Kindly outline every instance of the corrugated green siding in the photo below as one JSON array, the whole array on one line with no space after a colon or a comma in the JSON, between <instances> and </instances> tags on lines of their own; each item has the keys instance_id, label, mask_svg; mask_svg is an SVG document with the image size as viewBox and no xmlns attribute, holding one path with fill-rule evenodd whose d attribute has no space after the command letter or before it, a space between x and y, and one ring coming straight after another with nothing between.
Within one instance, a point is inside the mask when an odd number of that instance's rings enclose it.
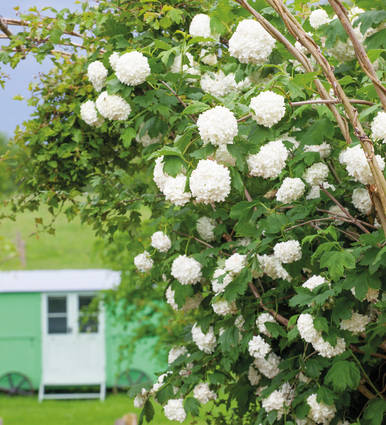
<instances>
[{"instance_id":1,"label":"corrugated green siding","mask_svg":"<svg viewBox=\"0 0 386 425\"><path fill-rule=\"evenodd\" d=\"M0 294L0 375L9 372L20 372L26 375L32 382L36 389L39 387L41 375L41 321L40 317L41 305L41 293L13 293L11 294Z\"/></svg>"}]
</instances>

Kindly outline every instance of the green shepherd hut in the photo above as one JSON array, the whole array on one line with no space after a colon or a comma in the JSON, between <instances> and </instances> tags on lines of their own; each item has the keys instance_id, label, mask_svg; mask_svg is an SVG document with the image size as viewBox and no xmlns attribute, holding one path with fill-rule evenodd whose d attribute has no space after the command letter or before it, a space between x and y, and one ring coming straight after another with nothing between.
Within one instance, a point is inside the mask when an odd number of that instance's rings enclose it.
<instances>
[{"instance_id":1,"label":"green shepherd hut","mask_svg":"<svg viewBox=\"0 0 386 425\"><path fill-rule=\"evenodd\" d=\"M39 389L39 401L50 398L105 398L106 388L123 387L152 380L163 365L153 355L152 345L155 341L151 339L136 344L135 351L128 368L121 365L118 361L118 347L130 339L130 325L127 330L115 325L113 318L101 307L97 313L92 313L87 308L99 291L113 289L120 283L120 272L99 269L97 270L41 270L0 272L0 390L12 394L27 394ZM98 392L75 392L75 388L98 387ZM71 392L64 390L70 388Z\"/></svg>"}]
</instances>

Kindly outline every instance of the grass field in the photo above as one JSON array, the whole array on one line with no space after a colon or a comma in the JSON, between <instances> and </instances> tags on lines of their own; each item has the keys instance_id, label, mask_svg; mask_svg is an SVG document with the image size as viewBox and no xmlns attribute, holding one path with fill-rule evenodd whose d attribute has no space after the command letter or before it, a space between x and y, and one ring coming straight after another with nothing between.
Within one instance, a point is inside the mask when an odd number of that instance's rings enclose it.
<instances>
[{"instance_id":1,"label":"grass field","mask_svg":"<svg viewBox=\"0 0 386 425\"><path fill-rule=\"evenodd\" d=\"M0 396L0 416L3 420L4 425L114 425L115 420L128 413L133 413L140 414L140 409L134 408L132 400L125 395L121 394L115 395L108 395L104 403L97 400L48 400L38 404L37 397L16 397ZM153 403L155 410L155 416L152 422L155 425L164 425L174 423L166 419L159 404ZM204 425L206 421L198 419L196 423L199 425ZM193 417L189 417L183 424L188 424L192 421Z\"/></svg>"},{"instance_id":2,"label":"grass field","mask_svg":"<svg viewBox=\"0 0 386 425\"><path fill-rule=\"evenodd\" d=\"M45 207L41 207L39 211L35 212L29 212L18 215L16 221L6 220L0 221L0 237L4 237L16 244L25 254L25 268L22 263L20 252L13 259L0 263L0 270L43 269L65 269L74 268L78 269L95 268L104 268L103 262L99 256L93 252L93 247L96 240L91 226L81 225L79 218L69 222L64 214L57 217L53 227L56 229L55 235L44 233L35 234L37 230L35 218L42 219L44 224L48 224L51 220L51 216Z\"/></svg>"}]
</instances>

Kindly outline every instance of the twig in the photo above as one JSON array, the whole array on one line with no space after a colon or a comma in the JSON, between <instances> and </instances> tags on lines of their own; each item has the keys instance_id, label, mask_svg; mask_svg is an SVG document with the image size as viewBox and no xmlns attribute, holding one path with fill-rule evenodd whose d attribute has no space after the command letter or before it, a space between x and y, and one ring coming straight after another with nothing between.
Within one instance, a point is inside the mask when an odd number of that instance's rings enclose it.
<instances>
[{"instance_id":1,"label":"twig","mask_svg":"<svg viewBox=\"0 0 386 425\"><path fill-rule=\"evenodd\" d=\"M337 99L315 99L313 100L302 101L296 102L289 102L290 106L298 106L310 104L341 104L342 102L341 100ZM358 104L362 104L372 106L376 104L374 102L358 99L348 99L350 103Z\"/></svg>"},{"instance_id":2,"label":"twig","mask_svg":"<svg viewBox=\"0 0 386 425\"><path fill-rule=\"evenodd\" d=\"M172 232L189 238L193 239L202 244L210 248L215 249L215 247L193 236L178 231L172 230ZM226 256L230 257L231 255L222 251L220 251L218 252Z\"/></svg>"},{"instance_id":3,"label":"twig","mask_svg":"<svg viewBox=\"0 0 386 425\"><path fill-rule=\"evenodd\" d=\"M175 96L184 107L185 108L187 108L187 105L175 91L165 82L161 80L160 82ZM197 119L195 115L189 115L189 116L196 124L197 120Z\"/></svg>"}]
</instances>

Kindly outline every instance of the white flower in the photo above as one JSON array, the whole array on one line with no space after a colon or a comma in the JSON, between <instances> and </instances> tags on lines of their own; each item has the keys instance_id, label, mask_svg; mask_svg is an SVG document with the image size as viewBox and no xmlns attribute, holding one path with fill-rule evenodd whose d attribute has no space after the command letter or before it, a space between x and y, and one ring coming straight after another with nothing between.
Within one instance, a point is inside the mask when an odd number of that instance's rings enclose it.
<instances>
[{"instance_id":1,"label":"white flower","mask_svg":"<svg viewBox=\"0 0 386 425\"><path fill-rule=\"evenodd\" d=\"M310 410L307 416L314 421L319 424L328 425L335 416L336 408L334 404L330 405L327 405L322 402L318 403L316 399L317 395L312 393L307 399L307 403L310 407Z\"/></svg>"},{"instance_id":2,"label":"white flower","mask_svg":"<svg viewBox=\"0 0 386 425\"><path fill-rule=\"evenodd\" d=\"M223 71L220 70L217 74L212 75L205 73L202 77L200 83L202 90L210 94L215 97L224 97L232 92L237 91L237 85L234 74L232 73L225 75Z\"/></svg>"},{"instance_id":3,"label":"white flower","mask_svg":"<svg viewBox=\"0 0 386 425\"><path fill-rule=\"evenodd\" d=\"M135 397L134 402L134 407L139 408L143 408L144 405L149 396L149 392L144 388L142 388L142 391Z\"/></svg>"},{"instance_id":4,"label":"white flower","mask_svg":"<svg viewBox=\"0 0 386 425\"><path fill-rule=\"evenodd\" d=\"M330 20L326 11L322 9L317 9L313 11L312 11L309 17L309 21L312 28L317 29L319 28L319 26L323 25L330 22Z\"/></svg>"},{"instance_id":5,"label":"white flower","mask_svg":"<svg viewBox=\"0 0 386 425\"><path fill-rule=\"evenodd\" d=\"M312 315L308 314L300 314L298 318L297 325L300 335L302 339L309 343L313 343L319 339L319 332L314 328Z\"/></svg>"},{"instance_id":6,"label":"white flower","mask_svg":"<svg viewBox=\"0 0 386 425\"><path fill-rule=\"evenodd\" d=\"M261 313L258 317L256 321L256 324L258 327L259 332L270 337L272 337L272 336L268 330L265 325L266 322L272 323L276 323L276 320L268 313Z\"/></svg>"},{"instance_id":7,"label":"white flower","mask_svg":"<svg viewBox=\"0 0 386 425\"><path fill-rule=\"evenodd\" d=\"M115 52L113 52L111 56L109 58L109 62L111 66L114 71L116 70L116 66L118 61L120 57L119 53Z\"/></svg>"},{"instance_id":8,"label":"white flower","mask_svg":"<svg viewBox=\"0 0 386 425\"><path fill-rule=\"evenodd\" d=\"M312 186L318 185L322 185L328 176L329 172L328 166L323 163L319 162L314 164L306 170L303 176L306 182Z\"/></svg>"},{"instance_id":9,"label":"white flower","mask_svg":"<svg viewBox=\"0 0 386 425\"><path fill-rule=\"evenodd\" d=\"M261 92L258 96L252 98L249 106L253 110L252 118L259 124L269 128L276 124L284 117L285 113L285 108L284 97L275 93L271 91Z\"/></svg>"},{"instance_id":10,"label":"white flower","mask_svg":"<svg viewBox=\"0 0 386 425\"><path fill-rule=\"evenodd\" d=\"M263 358L256 358L253 363L257 368L260 372L263 375L270 379L272 379L280 373L280 369L278 367L281 361L281 358L274 353L272 352L268 355L267 359Z\"/></svg>"},{"instance_id":11,"label":"white flower","mask_svg":"<svg viewBox=\"0 0 386 425\"><path fill-rule=\"evenodd\" d=\"M320 197L320 190L321 190L319 185L316 185L312 186L310 191L306 197L307 200L316 199ZM326 189L330 189L329 188L333 191L335 191L335 186L328 183L329 182L325 182L321 185Z\"/></svg>"},{"instance_id":12,"label":"white flower","mask_svg":"<svg viewBox=\"0 0 386 425\"><path fill-rule=\"evenodd\" d=\"M208 159L209 160L200 160L196 168L192 173L190 179L190 187L192 196L196 197L197 202L206 204L214 202L220 202L225 200L231 189L231 179L229 170L224 166Z\"/></svg>"},{"instance_id":13,"label":"white flower","mask_svg":"<svg viewBox=\"0 0 386 425\"><path fill-rule=\"evenodd\" d=\"M278 411L277 412L277 420L279 421L286 412L286 403L290 404L289 398L291 387L287 382L278 390L273 391L268 397L262 400L262 406L265 410L268 413L274 410Z\"/></svg>"},{"instance_id":14,"label":"white flower","mask_svg":"<svg viewBox=\"0 0 386 425\"><path fill-rule=\"evenodd\" d=\"M321 276L314 275L302 284L302 287L309 289L311 291L317 287L327 282L325 278Z\"/></svg>"},{"instance_id":15,"label":"white flower","mask_svg":"<svg viewBox=\"0 0 386 425\"><path fill-rule=\"evenodd\" d=\"M216 225L216 224L215 220L205 216L201 217L197 220L197 222L196 227L200 237L205 241L208 242L214 241L216 238L213 231L215 229Z\"/></svg>"},{"instance_id":16,"label":"white flower","mask_svg":"<svg viewBox=\"0 0 386 425\"><path fill-rule=\"evenodd\" d=\"M103 124L104 120L102 117L98 117L95 102L94 102L90 100L87 101L81 105L80 110L81 117L88 125L96 127L100 127Z\"/></svg>"},{"instance_id":17,"label":"white flower","mask_svg":"<svg viewBox=\"0 0 386 425\"><path fill-rule=\"evenodd\" d=\"M152 260L150 255L148 251L144 251L144 252L138 255L134 258L134 263L138 270L142 272L147 272L153 267L154 261Z\"/></svg>"},{"instance_id":18,"label":"white flower","mask_svg":"<svg viewBox=\"0 0 386 425\"><path fill-rule=\"evenodd\" d=\"M180 173L175 177L167 176L163 190L164 196L165 194L165 199L171 201L174 205L182 206L189 202L191 197L191 192L185 192L186 182L186 176Z\"/></svg>"},{"instance_id":19,"label":"white flower","mask_svg":"<svg viewBox=\"0 0 386 425\"><path fill-rule=\"evenodd\" d=\"M253 336L253 337L249 342L248 347L249 353L252 357L259 358L265 358L265 357L271 350L271 346L267 343L265 341L260 335L256 335L258 336Z\"/></svg>"},{"instance_id":20,"label":"white flower","mask_svg":"<svg viewBox=\"0 0 386 425\"><path fill-rule=\"evenodd\" d=\"M168 363L169 365L173 363L177 358L187 353L189 351L183 346L173 346L170 350L168 356Z\"/></svg>"},{"instance_id":21,"label":"white flower","mask_svg":"<svg viewBox=\"0 0 386 425\"><path fill-rule=\"evenodd\" d=\"M186 413L183 406L183 399L170 399L166 404L164 407L164 412L167 419L182 422L186 419Z\"/></svg>"},{"instance_id":22,"label":"white flower","mask_svg":"<svg viewBox=\"0 0 386 425\"><path fill-rule=\"evenodd\" d=\"M263 273L275 280L278 279L284 279L291 283L292 277L288 273L283 267L281 263L275 256L271 255L271 256L264 254L263 256L257 255L257 258L259 262L260 267Z\"/></svg>"},{"instance_id":23,"label":"white flower","mask_svg":"<svg viewBox=\"0 0 386 425\"><path fill-rule=\"evenodd\" d=\"M267 60L275 44L275 39L269 35L266 31L257 21L246 19L239 23L235 32L229 40L229 54L237 59L242 63L252 63L258 65L263 65Z\"/></svg>"},{"instance_id":24,"label":"white flower","mask_svg":"<svg viewBox=\"0 0 386 425\"><path fill-rule=\"evenodd\" d=\"M252 386L253 385L258 385L259 382L261 378L261 376L256 369L253 364L251 365L250 366L248 372L248 378Z\"/></svg>"},{"instance_id":25,"label":"white flower","mask_svg":"<svg viewBox=\"0 0 386 425\"><path fill-rule=\"evenodd\" d=\"M277 259L283 263L291 263L297 261L301 259L302 255L301 247L299 242L294 240L289 240L289 241L278 243L274 246L274 255Z\"/></svg>"},{"instance_id":26,"label":"white flower","mask_svg":"<svg viewBox=\"0 0 386 425\"><path fill-rule=\"evenodd\" d=\"M286 203L290 203L300 198L304 193L305 189L305 185L300 178L294 178L286 177L283 182L276 194L276 197L279 202Z\"/></svg>"},{"instance_id":27,"label":"white flower","mask_svg":"<svg viewBox=\"0 0 386 425\"><path fill-rule=\"evenodd\" d=\"M172 290L171 286L168 286L167 290L166 288L165 297L166 295L167 302L171 307L174 310L178 311L179 309L174 297L175 296L175 292L176 291Z\"/></svg>"},{"instance_id":28,"label":"white flower","mask_svg":"<svg viewBox=\"0 0 386 425\"><path fill-rule=\"evenodd\" d=\"M227 164L233 166L235 166L236 160L229 152L227 148L227 144L223 144L219 146L218 147L213 157L213 159L219 164Z\"/></svg>"},{"instance_id":29,"label":"white flower","mask_svg":"<svg viewBox=\"0 0 386 425\"><path fill-rule=\"evenodd\" d=\"M213 327L209 327L207 334L204 334L201 329L196 322L192 328L192 338L200 350L206 352L204 353L210 354L214 352L217 344L216 338L214 334Z\"/></svg>"},{"instance_id":30,"label":"white flower","mask_svg":"<svg viewBox=\"0 0 386 425\"><path fill-rule=\"evenodd\" d=\"M117 95L108 95L107 92L102 92L99 96L96 101L96 107L101 115L105 118L112 120L125 121L128 117L131 111L131 107L124 99Z\"/></svg>"},{"instance_id":31,"label":"white flower","mask_svg":"<svg viewBox=\"0 0 386 425\"><path fill-rule=\"evenodd\" d=\"M160 231L159 231L154 233L151 237L151 246L152 246L157 249L161 252L167 252L171 247L171 241L169 237L162 232Z\"/></svg>"},{"instance_id":32,"label":"white flower","mask_svg":"<svg viewBox=\"0 0 386 425\"><path fill-rule=\"evenodd\" d=\"M193 56L188 52L185 52L185 56L188 60L188 64L186 64L182 65L182 55L180 54L175 57L172 65L170 69L170 72L179 74L182 73L187 73L195 75L200 75L200 70L193 67L197 64L195 64ZM191 82L195 82L197 80L193 79L188 79L187 81Z\"/></svg>"},{"instance_id":33,"label":"white flower","mask_svg":"<svg viewBox=\"0 0 386 425\"><path fill-rule=\"evenodd\" d=\"M382 111L380 111L374 119L371 124L372 136L372 138L378 140L382 140L384 144L386 141L386 112Z\"/></svg>"},{"instance_id":34,"label":"white flower","mask_svg":"<svg viewBox=\"0 0 386 425\"><path fill-rule=\"evenodd\" d=\"M201 383L197 385L196 385L193 390L193 397L197 399L201 404L206 404L208 401L217 399L217 394L209 389L209 384L207 383Z\"/></svg>"},{"instance_id":35,"label":"white flower","mask_svg":"<svg viewBox=\"0 0 386 425\"><path fill-rule=\"evenodd\" d=\"M354 334L358 334L365 331L366 326L370 321L370 317L353 311L350 319L342 320L340 325L340 329L345 330L351 331Z\"/></svg>"},{"instance_id":36,"label":"white flower","mask_svg":"<svg viewBox=\"0 0 386 425\"><path fill-rule=\"evenodd\" d=\"M247 156L247 162L251 176L260 176L264 178L276 178L280 174L284 167L288 156L288 152L283 143L279 140L270 142L263 146L261 148L259 153Z\"/></svg>"},{"instance_id":37,"label":"white flower","mask_svg":"<svg viewBox=\"0 0 386 425\"><path fill-rule=\"evenodd\" d=\"M159 143L160 143L162 139L162 134L160 133L159 132L158 136L152 138L149 134L147 129L145 132L141 137L140 135L141 131L144 125L145 124L141 124L139 131L136 137L136 141L146 147L152 144Z\"/></svg>"},{"instance_id":38,"label":"white flower","mask_svg":"<svg viewBox=\"0 0 386 425\"><path fill-rule=\"evenodd\" d=\"M153 173L153 179L160 191L163 192L164 189L168 178L169 177L163 170L164 165L163 161L164 157L163 156L159 157L155 160L155 165Z\"/></svg>"},{"instance_id":39,"label":"white flower","mask_svg":"<svg viewBox=\"0 0 386 425\"><path fill-rule=\"evenodd\" d=\"M220 293L225 291L226 286L233 280L233 276L225 271L224 269L216 269L213 276L212 287L212 288L216 295ZM218 280L218 277L225 275L223 279L221 284Z\"/></svg>"},{"instance_id":40,"label":"white flower","mask_svg":"<svg viewBox=\"0 0 386 425\"><path fill-rule=\"evenodd\" d=\"M352 198L352 202L355 208L356 208L361 212L364 214L368 214L369 213L372 206L372 204L370 196L368 190L363 188L356 188L353 192Z\"/></svg>"},{"instance_id":41,"label":"white flower","mask_svg":"<svg viewBox=\"0 0 386 425\"><path fill-rule=\"evenodd\" d=\"M367 161L366 156L360 145L356 145L355 147L347 149L340 154L339 159L340 163L346 166L347 171L349 176L353 177L355 181L358 181L365 185L370 185L375 183L374 179ZM385 162L380 155L374 155L377 161L381 170L383 171L385 167Z\"/></svg>"},{"instance_id":42,"label":"white flower","mask_svg":"<svg viewBox=\"0 0 386 425\"><path fill-rule=\"evenodd\" d=\"M211 45L219 41L219 35L211 33L210 24L210 16L203 14L196 14L192 20L189 29L189 34L193 37L197 37L210 38L214 39L214 43L213 41L206 42L202 44L206 45Z\"/></svg>"},{"instance_id":43,"label":"white flower","mask_svg":"<svg viewBox=\"0 0 386 425\"><path fill-rule=\"evenodd\" d=\"M326 158L330 155L331 151L331 145L325 142L321 143L323 144L317 145L308 145L304 146L304 151L307 152L317 152L320 154L320 158L322 159Z\"/></svg>"},{"instance_id":44,"label":"white flower","mask_svg":"<svg viewBox=\"0 0 386 425\"><path fill-rule=\"evenodd\" d=\"M345 62L350 61L356 58L355 50L351 41L349 37L345 42L338 39L333 47L328 50L329 54L331 55L340 62ZM352 29L353 30L357 38L362 45L366 37L360 32L360 26Z\"/></svg>"},{"instance_id":45,"label":"white flower","mask_svg":"<svg viewBox=\"0 0 386 425\"><path fill-rule=\"evenodd\" d=\"M347 217L338 205L332 205L328 210L331 214L327 215L330 217L332 217L341 216L342 218L346 218ZM345 222L343 220L339 218L335 218L333 221L333 223L337 226L341 225Z\"/></svg>"},{"instance_id":46,"label":"white flower","mask_svg":"<svg viewBox=\"0 0 386 425\"><path fill-rule=\"evenodd\" d=\"M178 280L182 285L193 284L199 282L202 276L201 269L201 264L193 258L188 257L185 255L181 255L173 260L171 271L172 276Z\"/></svg>"},{"instance_id":47,"label":"white flower","mask_svg":"<svg viewBox=\"0 0 386 425\"><path fill-rule=\"evenodd\" d=\"M154 396L164 384L164 382L165 378L172 372L168 372L159 376L157 381L153 386L150 391L150 395Z\"/></svg>"},{"instance_id":48,"label":"white flower","mask_svg":"<svg viewBox=\"0 0 386 425\"><path fill-rule=\"evenodd\" d=\"M217 64L217 55L213 53L209 53L206 49L202 49L200 55L201 61L205 64L211 66L213 66Z\"/></svg>"},{"instance_id":49,"label":"white flower","mask_svg":"<svg viewBox=\"0 0 386 425\"><path fill-rule=\"evenodd\" d=\"M237 121L233 113L228 108L221 106L217 106L214 108L206 111L199 115L197 122L198 130L203 141L207 143L209 142L215 145L219 146L223 144L233 143L233 139L238 133L238 128Z\"/></svg>"},{"instance_id":50,"label":"white flower","mask_svg":"<svg viewBox=\"0 0 386 425\"><path fill-rule=\"evenodd\" d=\"M203 298L201 293L197 293L192 297L185 297L185 303L181 309L181 311L183 311L187 312L191 310L196 309L200 304ZM179 311L178 305L175 301L175 291L169 286L166 291L165 294L167 301L168 305L169 304L173 310Z\"/></svg>"},{"instance_id":51,"label":"white flower","mask_svg":"<svg viewBox=\"0 0 386 425\"><path fill-rule=\"evenodd\" d=\"M225 271L226 271L233 275L237 275L238 274L246 267L247 263L246 259L246 255L241 255L237 253L235 253L225 261Z\"/></svg>"},{"instance_id":52,"label":"white flower","mask_svg":"<svg viewBox=\"0 0 386 425\"><path fill-rule=\"evenodd\" d=\"M212 303L213 311L217 314L223 316L227 316L225 315L229 314L233 315L238 313L238 311L235 300L230 303L229 303L225 300L221 300L214 303Z\"/></svg>"},{"instance_id":53,"label":"white flower","mask_svg":"<svg viewBox=\"0 0 386 425\"><path fill-rule=\"evenodd\" d=\"M135 86L143 83L151 72L148 60L142 53L135 51L131 51L133 52L126 53L119 57L115 64L115 69L117 78L124 84L131 86Z\"/></svg>"},{"instance_id":54,"label":"white flower","mask_svg":"<svg viewBox=\"0 0 386 425\"><path fill-rule=\"evenodd\" d=\"M89 64L87 71L87 75L93 86L96 91L99 92L101 91L105 84L105 81L108 74L108 71L100 61L96 61Z\"/></svg>"},{"instance_id":55,"label":"white flower","mask_svg":"<svg viewBox=\"0 0 386 425\"><path fill-rule=\"evenodd\" d=\"M379 301L379 289L369 288L366 294L366 296L360 301L366 300L371 303L375 303ZM352 288L351 291L352 292L355 297L356 295L356 293L355 288ZM358 296L357 298L359 299Z\"/></svg>"},{"instance_id":56,"label":"white flower","mask_svg":"<svg viewBox=\"0 0 386 425\"><path fill-rule=\"evenodd\" d=\"M241 332L245 331L244 330L243 326L245 322L245 321L242 315L239 315L236 319L234 324L238 329Z\"/></svg>"}]
</instances>

